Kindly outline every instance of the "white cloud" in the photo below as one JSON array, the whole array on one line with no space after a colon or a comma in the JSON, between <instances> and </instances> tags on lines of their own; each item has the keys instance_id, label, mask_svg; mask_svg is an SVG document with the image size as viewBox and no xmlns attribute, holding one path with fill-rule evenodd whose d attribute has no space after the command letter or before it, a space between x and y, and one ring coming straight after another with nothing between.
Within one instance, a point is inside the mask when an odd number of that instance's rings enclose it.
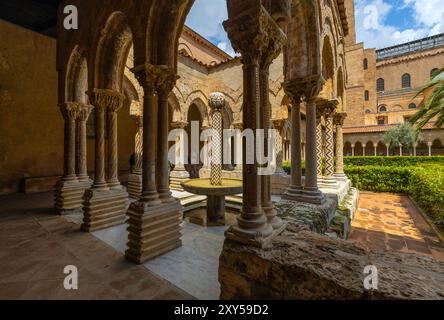
<instances>
[{"instance_id":1,"label":"white cloud","mask_svg":"<svg viewBox=\"0 0 444 320\"><path fill-rule=\"evenodd\" d=\"M186 24L201 35L214 43L221 49L232 56L236 54L235 53L231 46L230 42L222 24L228 17L226 0L196 0L187 18Z\"/></svg>"}]
</instances>

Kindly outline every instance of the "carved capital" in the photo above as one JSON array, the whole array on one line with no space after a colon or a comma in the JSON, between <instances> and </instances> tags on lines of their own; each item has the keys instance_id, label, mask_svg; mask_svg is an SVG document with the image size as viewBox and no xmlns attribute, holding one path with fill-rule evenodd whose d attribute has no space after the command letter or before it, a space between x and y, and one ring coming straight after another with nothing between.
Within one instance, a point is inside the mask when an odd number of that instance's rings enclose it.
<instances>
[{"instance_id":1,"label":"carved capital","mask_svg":"<svg viewBox=\"0 0 444 320\"><path fill-rule=\"evenodd\" d=\"M243 62L246 65L254 64L259 65L262 54L268 46L269 42L268 26L271 22L275 23L265 8L261 4L261 0L248 0L244 1L228 0L228 7L229 19L223 23L225 29L235 51L241 53Z\"/></svg>"},{"instance_id":2,"label":"carved capital","mask_svg":"<svg viewBox=\"0 0 444 320\"><path fill-rule=\"evenodd\" d=\"M108 110L112 112L117 112L123 105L125 97L121 94L113 90L107 89L94 89L90 91L89 90L88 94L91 103L94 107L100 111Z\"/></svg>"},{"instance_id":3,"label":"carved capital","mask_svg":"<svg viewBox=\"0 0 444 320\"><path fill-rule=\"evenodd\" d=\"M133 68L132 71L135 75L141 86L146 90L157 91L155 92L169 94L175 86L178 77L172 69L165 65L154 65L147 63L140 65Z\"/></svg>"},{"instance_id":4,"label":"carved capital","mask_svg":"<svg viewBox=\"0 0 444 320\"><path fill-rule=\"evenodd\" d=\"M316 99L321 91L325 83L325 81L321 75L314 75L314 76L286 81L284 85L285 92L295 101L305 100L308 103L313 103Z\"/></svg>"},{"instance_id":5,"label":"carved capital","mask_svg":"<svg viewBox=\"0 0 444 320\"><path fill-rule=\"evenodd\" d=\"M243 130L243 123L239 122L238 123L234 123L233 126L234 129L239 130Z\"/></svg>"},{"instance_id":6,"label":"carved capital","mask_svg":"<svg viewBox=\"0 0 444 320\"><path fill-rule=\"evenodd\" d=\"M345 112L338 112L334 114L334 124L337 126L343 126L345 120L347 116L347 113Z\"/></svg>"},{"instance_id":7,"label":"carved capital","mask_svg":"<svg viewBox=\"0 0 444 320\"><path fill-rule=\"evenodd\" d=\"M219 112L224 108L226 103L225 96L223 93L218 92L214 92L210 94L208 102L209 106L213 112L217 111Z\"/></svg>"},{"instance_id":8,"label":"carved capital","mask_svg":"<svg viewBox=\"0 0 444 320\"><path fill-rule=\"evenodd\" d=\"M78 117L79 116L80 104L76 102L66 102L61 104L60 103L59 107L63 116L66 122L67 121L75 121Z\"/></svg>"},{"instance_id":9,"label":"carved capital","mask_svg":"<svg viewBox=\"0 0 444 320\"><path fill-rule=\"evenodd\" d=\"M83 122L86 122L94 108L92 105L88 105L83 104L79 105L78 119Z\"/></svg>"},{"instance_id":10,"label":"carved capital","mask_svg":"<svg viewBox=\"0 0 444 320\"><path fill-rule=\"evenodd\" d=\"M274 119L272 120L273 126L275 129L280 131L284 126L286 120L282 119Z\"/></svg>"},{"instance_id":11,"label":"carved capital","mask_svg":"<svg viewBox=\"0 0 444 320\"><path fill-rule=\"evenodd\" d=\"M143 126L143 116L139 115L132 115L131 118L135 121L137 129L138 128L144 127Z\"/></svg>"},{"instance_id":12,"label":"carved capital","mask_svg":"<svg viewBox=\"0 0 444 320\"><path fill-rule=\"evenodd\" d=\"M333 99L326 102L323 108L323 115L327 118L332 117L337 109L337 108L339 104L339 100L335 99Z\"/></svg>"}]
</instances>

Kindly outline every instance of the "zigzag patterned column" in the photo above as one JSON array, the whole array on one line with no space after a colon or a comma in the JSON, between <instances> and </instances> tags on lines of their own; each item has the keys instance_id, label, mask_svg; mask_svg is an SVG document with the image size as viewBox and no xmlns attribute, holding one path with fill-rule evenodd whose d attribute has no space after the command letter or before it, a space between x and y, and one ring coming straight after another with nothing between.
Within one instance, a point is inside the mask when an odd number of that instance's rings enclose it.
<instances>
[{"instance_id":1,"label":"zigzag patterned column","mask_svg":"<svg viewBox=\"0 0 444 320\"><path fill-rule=\"evenodd\" d=\"M211 185L222 185L222 175L223 149L222 151L223 144L222 140L223 132L223 123L221 110L225 105L225 96L221 93L215 92L210 95L209 101L209 105L212 111L212 147L211 166L210 181Z\"/></svg>"}]
</instances>

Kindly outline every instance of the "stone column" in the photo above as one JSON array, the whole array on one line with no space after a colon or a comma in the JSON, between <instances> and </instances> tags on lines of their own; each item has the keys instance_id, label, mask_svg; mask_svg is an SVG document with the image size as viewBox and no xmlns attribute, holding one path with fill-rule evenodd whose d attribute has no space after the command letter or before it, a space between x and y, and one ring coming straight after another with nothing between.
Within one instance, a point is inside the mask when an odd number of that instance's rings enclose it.
<instances>
[{"instance_id":1,"label":"stone column","mask_svg":"<svg viewBox=\"0 0 444 320\"><path fill-rule=\"evenodd\" d=\"M416 142L413 146L413 156L416 157L417 155L417 149L418 145Z\"/></svg>"},{"instance_id":2,"label":"stone column","mask_svg":"<svg viewBox=\"0 0 444 320\"><path fill-rule=\"evenodd\" d=\"M225 105L225 97L222 93L215 92L210 95L208 102L212 112L212 144L211 142L212 150L211 164L210 181L211 185L220 186L222 185L223 151L223 125L222 114L221 112Z\"/></svg>"},{"instance_id":3,"label":"stone column","mask_svg":"<svg viewBox=\"0 0 444 320\"><path fill-rule=\"evenodd\" d=\"M284 85L287 91L294 92L299 92L299 95L305 97L306 105L306 172L305 185L301 197L297 200L315 204L323 204L326 200L326 196L318 189L317 164L317 112L316 99L323 86L324 81L321 75L315 75L307 78L287 81Z\"/></svg>"},{"instance_id":4,"label":"stone column","mask_svg":"<svg viewBox=\"0 0 444 320\"><path fill-rule=\"evenodd\" d=\"M324 154L323 153L324 148L323 143L323 139L322 114L324 109L323 107L317 106L316 113L316 148L317 156L316 161L317 177L318 183L322 183L323 181L323 170L322 166L323 158Z\"/></svg>"},{"instance_id":5,"label":"stone column","mask_svg":"<svg viewBox=\"0 0 444 320\"><path fill-rule=\"evenodd\" d=\"M61 105L60 108L65 121L64 132L65 136L64 143L64 175L63 179L66 181L77 181L76 170L76 121L79 115L79 110L80 106L78 103L68 102Z\"/></svg>"},{"instance_id":6,"label":"stone column","mask_svg":"<svg viewBox=\"0 0 444 320\"><path fill-rule=\"evenodd\" d=\"M175 74L174 70L166 66L152 65L148 63L134 67L133 71L144 91L143 122L143 150L142 173L142 194L139 200L131 204L127 213L128 217L128 247L125 253L126 258L137 263L142 263L176 248L182 245L181 236L182 207L179 201L163 201L159 194L159 180L163 185L167 172L164 155L158 155L165 150L159 150L159 146L168 146L165 140L165 125L168 114L159 112L159 105L165 108L165 99L157 99L158 94L162 95L162 89L165 81L171 80L170 76Z\"/></svg>"},{"instance_id":7,"label":"stone column","mask_svg":"<svg viewBox=\"0 0 444 320\"><path fill-rule=\"evenodd\" d=\"M275 144L275 162L276 167L274 175L286 175L285 171L283 169L284 148L283 144L282 131L285 121L286 120L280 119L276 120L273 120L273 124L275 131L275 135L276 139Z\"/></svg>"},{"instance_id":8,"label":"stone column","mask_svg":"<svg viewBox=\"0 0 444 320\"><path fill-rule=\"evenodd\" d=\"M238 1L230 0L228 6L229 20L224 22L224 26L232 43L234 49L242 54L244 84L243 105L243 118L244 130L253 130L260 129L262 99L260 80L260 67L264 53L273 45L281 48L283 43L286 39L285 35L262 5L260 1L252 2L247 11L244 4ZM226 233L227 238L246 244L263 248L270 245L273 234L277 234L269 223L262 207L261 196L262 185L261 178L258 174L259 165L256 158L253 163L243 163L243 204L240 217L238 217L236 225L231 227ZM247 159L246 154L247 148L245 140L243 146L244 159Z\"/></svg>"},{"instance_id":9,"label":"stone column","mask_svg":"<svg viewBox=\"0 0 444 320\"><path fill-rule=\"evenodd\" d=\"M93 187L95 189L107 189L107 184L105 178L105 119L106 109L109 103L109 97L106 90L95 89L89 93L90 100L94 107L95 119L95 171Z\"/></svg>"},{"instance_id":10,"label":"stone column","mask_svg":"<svg viewBox=\"0 0 444 320\"><path fill-rule=\"evenodd\" d=\"M185 152L188 147L187 142L185 138L185 129L189 123L186 122L172 122L172 129L181 129L180 135L176 139L175 145L176 151L176 156L175 165L174 169L170 173L170 188L177 191L182 192L184 191L180 183L190 180L190 176L188 171L186 171L184 162L185 158Z\"/></svg>"},{"instance_id":11,"label":"stone column","mask_svg":"<svg viewBox=\"0 0 444 320\"><path fill-rule=\"evenodd\" d=\"M428 150L428 154L430 158L432 155L432 150L433 142L427 142Z\"/></svg>"},{"instance_id":12,"label":"stone column","mask_svg":"<svg viewBox=\"0 0 444 320\"><path fill-rule=\"evenodd\" d=\"M84 181L90 183L90 181L87 170L87 122L92 111L94 109L93 106L81 104L80 107L77 122L77 132L78 130L77 139L77 153L76 162L77 176L80 181Z\"/></svg>"},{"instance_id":13,"label":"stone column","mask_svg":"<svg viewBox=\"0 0 444 320\"><path fill-rule=\"evenodd\" d=\"M387 157L390 156L390 144L386 144Z\"/></svg>"},{"instance_id":14,"label":"stone column","mask_svg":"<svg viewBox=\"0 0 444 320\"><path fill-rule=\"evenodd\" d=\"M325 149L325 176L323 181L326 186L331 187L337 187L336 180L334 176L335 172L334 155L334 121L333 117L339 103L339 100L332 100L327 102L327 104L323 111L324 111L325 125L326 130Z\"/></svg>"},{"instance_id":15,"label":"stone column","mask_svg":"<svg viewBox=\"0 0 444 320\"><path fill-rule=\"evenodd\" d=\"M137 200L139 199L142 191L142 171L143 149L143 119L142 115L134 115L133 118L136 124L137 131L135 137L135 165L132 172L129 177L128 186L128 192L130 197Z\"/></svg>"},{"instance_id":16,"label":"stone column","mask_svg":"<svg viewBox=\"0 0 444 320\"><path fill-rule=\"evenodd\" d=\"M291 125L292 123L291 132L291 179L290 186L283 195L282 198L288 200L299 200L303 189L302 182L302 170L301 127L301 114L300 110L301 106L301 97L294 93L290 92L290 89L286 89L292 100L291 113Z\"/></svg>"},{"instance_id":17,"label":"stone column","mask_svg":"<svg viewBox=\"0 0 444 320\"><path fill-rule=\"evenodd\" d=\"M377 149L378 145L377 144L373 144L374 150L374 156L377 156Z\"/></svg>"},{"instance_id":18,"label":"stone column","mask_svg":"<svg viewBox=\"0 0 444 320\"><path fill-rule=\"evenodd\" d=\"M119 180L118 173L118 132L117 113L123 106L124 96L117 94L111 97L110 95L110 100L107 106L108 122L108 177L107 184L109 188L122 188Z\"/></svg>"},{"instance_id":19,"label":"stone column","mask_svg":"<svg viewBox=\"0 0 444 320\"><path fill-rule=\"evenodd\" d=\"M399 146L400 157L401 156L403 156L403 147L401 143Z\"/></svg>"},{"instance_id":20,"label":"stone column","mask_svg":"<svg viewBox=\"0 0 444 320\"><path fill-rule=\"evenodd\" d=\"M351 145L352 151L352 156L355 156L355 145L353 144Z\"/></svg>"},{"instance_id":21,"label":"stone column","mask_svg":"<svg viewBox=\"0 0 444 320\"><path fill-rule=\"evenodd\" d=\"M168 139L169 131L169 111L168 98L175 85L178 78L176 74L170 71L168 72L165 71L162 75L158 84L157 90L159 94L158 123L157 151L156 172L156 178L157 190L161 201L165 203L175 202L176 201L172 196L170 189L170 167L168 158L169 150L169 143Z\"/></svg>"},{"instance_id":22,"label":"stone column","mask_svg":"<svg viewBox=\"0 0 444 320\"><path fill-rule=\"evenodd\" d=\"M335 175L340 181L347 178L344 172L344 155L343 124L345 119L347 115L345 112L339 112L334 115L334 123L336 127L336 171ZM354 150L354 145L353 148Z\"/></svg>"},{"instance_id":23,"label":"stone column","mask_svg":"<svg viewBox=\"0 0 444 320\"><path fill-rule=\"evenodd\" d=\"M269 69L271 64L279 55L283 47L283 38L280 29L271 28L270 38L268 46L262 53L260 61L259 75L260 97L260 118L259 125L264 131L264 153L266 157L270 157L273 151L268 149L269 141L269 130L272 129L271 114L272 113L269 96L270 89L269 86ZM279 230L285 227L281 218L277 217L277 212L271 198L271 174L261 175L261 199L262 207L267 217L268 223L272 226L274 230ZM268 166L272 164L268 163L263 166Z\"/></svg>"},{"instance_id":24,"label":"stone column","mask_svg":"<svg viewBox=\"0 0 444 320\"><path fill-rule=\"evenodd\" d=\"M89 179L87 182L83 181L84 177L80 175L76 176L76 137L80 136L76 134L76 122L82 110L81 104L74 102L66 102L60 105L60 110L64 119L64 173L62 178L57 183L55 187L55 202L54 206L59 214L65 214L73 212L81 211L85 189L90 187Z\"/></svg>"},{"instance_id":25,"label":"stone column","mask_svg":"<svg viewBox=\"0 0 444 320\"><path fill-rule=\"evenodd\" d=\"M128 195L125 190L120 184L118 180L117 153L117 112L122 106L124 97L115 91L107 89L93 89L89 94L90 100L95 108L95 133L96 137L95 156L95 175L93 187L85 192L84 203L84 217L82 226L82 230L90 232L106 228L124 223L126 219L126 211L128 207ZM108 110L108 136L109 140L108 151L108 184L105 179L105 115Z\"/></svg>"}]
</instances>

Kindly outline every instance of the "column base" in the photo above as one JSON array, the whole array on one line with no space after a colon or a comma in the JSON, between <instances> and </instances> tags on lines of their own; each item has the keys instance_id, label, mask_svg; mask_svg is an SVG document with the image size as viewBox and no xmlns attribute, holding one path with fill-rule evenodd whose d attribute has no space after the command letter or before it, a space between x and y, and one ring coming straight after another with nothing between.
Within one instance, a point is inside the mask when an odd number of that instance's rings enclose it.
<instances>
[{"instance_id":1,"label":"column base","mask_svg":"<svg viewBox=\"0 0 444 320\"><path fill-rule=\"evenodd\" d=\"M128 238L127 249L125 255L127 259L138 264L141 264L147 261L170 251L182 245L181 237L182 207L178 201L167 203L152 207L143 202L138 201L130 205L128 212Z\"/></svg>"},{"instance_id":2,"label":"column base","mask_svg":"<svg viewBox=\"0 0 444 320\"><path fill-rule=\"evenodd\" d=\"M324 204L326 201L326 197L322 192L318 190L314 191L307 190L303 190L301 194L292 194L291 197L282 197L283 200L289 200L303 202L320 205Z\"/></svg>"},{"instance_id":3,"label":"column base","mask_svg":"<svg viewBox=\"0 0 444 320\"><path fill-rule=\"evenodd\" d=\"M84 217L81 229L86 232L91 232L107 228L125 223L126 217L126 212L128 208L128 194L125 189L122 187L118 188L105 190L97 189L91 189L86 192L84 198Z\"/></svg>"},{"instance_id":4,"label":"column base","mask_svg":"<svg viewBox=\"0 0 444 320\"><path fill-rule=\"evenodd\" d=\"M336 174L333 176L337 179L335 180L342 181L347 181L349 180L346 174L344 173L340 173L342 174Z\"/></svg>"},{"instance_id":5,"label":"column base","mask_svg":"<svg viewBox=\"0 0 444 320\"><path fill-rule=\"evenodd\" d=\"M337 181L336 177L332 176L324 176L321 183L320 181L318 184L319 187L328 188L332 189L339 188L339 185Z\"/></svg>"},{"instance_id":6,"label":"column base","mask_svg":"<svg viewBox=\"0 0 444 320\"><path fill-rule=\"evenodd\" d=\"M302 193L303 189L302 187L293 186L289 186L285 192L282 196L282 199L291 200L295 200L296 202L298 198L299 199Z\"/></svg>"},{"instance_id":7,"label":"column base","mask_svg":"<svg viewBox=\"0 0 444 320\"><path fill-rule=\"evenodd\" d=\"M237 225L231 226L225 233L225 237L230 240L246 245L263 249L268 249L271 247L273 239L277 236L284 231L287 226L287 222L283 221L282 225L280 225L278 229L273 229L273 227L267 223L265 227L260 230L248 230L241 228Z\"/></svg>"},{"instance_id":8,"label":"column base","mask_svg":"<svg viewBox=\"0 0 444 320\"><path fill-rule=\"evenodd\" d=\"M140 197L142 193L142 175L133 173L129 175L128 182L128 193L130 198L138 200Z\"/></svg>"},{"instance_id":9,"label":"column base","mask_svg":"<svg viewBox=\"0 0 444 320\"><path fill-rule=\"evenodd\" d=\"M170 189L175 191L184 192L184 189L182 188L181 183L187 181L191 178L190 177L189 173L185 170L173 170L170 174Z\"/></svg>"},{"instance_id":10,"label":"column base","mask_svg":"<svg viewBox=\"0 0 444 320\"><path fill-rule=\"evenodd\" d=\"M72 213L77 212L82 212L83 202L83 198L85 191L91 187L93 181L86 179L81 181L75 180L66 180L62 179L56 184L55 189L55 193L54 197L55 203L55 208L59 214L63 215Z\"/></svg>"}]
</instances>

